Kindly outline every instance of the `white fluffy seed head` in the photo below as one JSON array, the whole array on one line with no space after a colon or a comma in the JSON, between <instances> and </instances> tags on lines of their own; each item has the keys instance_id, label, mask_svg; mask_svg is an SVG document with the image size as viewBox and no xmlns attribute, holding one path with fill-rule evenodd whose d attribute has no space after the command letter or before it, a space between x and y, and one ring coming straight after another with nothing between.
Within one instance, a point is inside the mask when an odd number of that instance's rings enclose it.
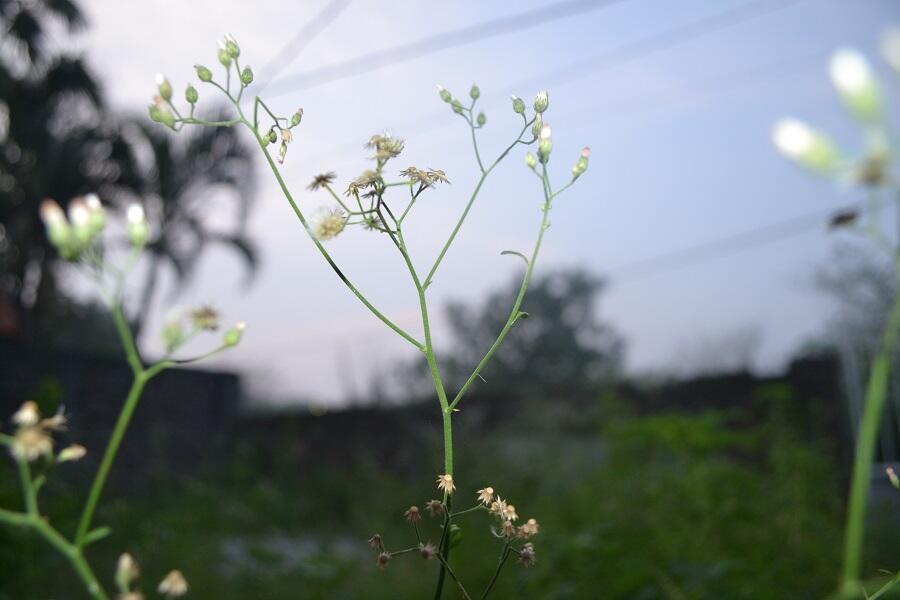
<instances>
[{"instance_id":1,"label":"white fluffy seed head","mask_svg":"<svg viewBox=\"0 0 900 600\"><path fill-rule=\"evenodd\" d=\"M832 55L829 68L831 78L834 86L840 93L853 94L867 89L873 85L874 81L871 69L867 60L859 51L848 48L843 48L838 50Z\"/></svg>"}]
</instances>

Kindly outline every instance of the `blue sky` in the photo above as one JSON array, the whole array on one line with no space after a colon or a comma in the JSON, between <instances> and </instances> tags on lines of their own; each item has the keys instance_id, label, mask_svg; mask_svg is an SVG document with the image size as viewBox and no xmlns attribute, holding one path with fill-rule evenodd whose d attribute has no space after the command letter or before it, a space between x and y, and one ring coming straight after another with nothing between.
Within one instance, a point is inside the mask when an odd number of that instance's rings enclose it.
<instances>
[{"instance_id":1,"label":"blue sky","mask_svg":"<svg viewBox=\"0 0 900 600\"><path fill-rule=\"evenodd\" d=\"M795 169L775 153L768 138L773 121L784 115L799 116L829 131L848 149L858 146L854 128L831 91L826 69L828 54L839 45L857 46L870 55L887 81L892 76L877 58L877 38L887 24L900 22L900 3L889 0L804 0L748 22L611 67L603 57L705 17L747 4L746 0L697 1L627 0L604 8L298 92L280 93L269 103L285 114L302 105L306 113L283 171L308 213L327 203L325 195L311 195L303 189L314 173L334 169L345 182L366 168L361 143L384 127L408 141L398 169L411 164L445 169L453 183L426 196L407 228L412 254L420 266L430 263L474 185L476 169L465 127L436 97L436 82L463 96L473 81L479 83L488 120L481 145L490 156L515 135L516 119L508 105L511 92L530 99L540 86L550 91L556 181L563 181L583 144L593 148L589 173L557 201L538 270L580 264L601 274L643 259L860 199L858 191L836 188ZM229 318L249 321L245 343L218 364L244 370L254 390L267 396L335 402L364 386L366 369L387 367L412 352L347 293L316 253L260 162L258 204L249 224L262 250L263 265L252 288L241 290L240 261L224 252L212 251L204 259L200 276L175 301L182 305L213 301ZM753 327L761 333L757 366L773 368L824 325L831 307L812 286L813 275L835 242L822 229L737 254L619 284L612 278L600 310L628 339L628 366L634 371L682 370L685 357L720 337ZM325 2L153 2L129 3L95 0L87 5L92 27L79 42L109 86L108 91L117 107L142 110L154 89L153 74L163 70L178 90L191 78L194 62L214 63L216 41L227 31L236 36L250 65L264 65ZM511 276L520 266L499 251L530 249L539 218L540 189L516 152L492 177L430 292L433 313L448 299L476 299ZM386 3L356 0L281 73L287 76L430 35L540 6L539 2ZM329 244L348 274L383 311L411 329L417 325L417 303L408 276L385 240L360 230L348 232ZM565 66L593 61L597 68L571 77ZM210 219L224 221L220 199L210 198ZM154 320L157 327L170 298L162 298ZM448 334L438 317L438 344Z\"/></svg>"}]
</instances>

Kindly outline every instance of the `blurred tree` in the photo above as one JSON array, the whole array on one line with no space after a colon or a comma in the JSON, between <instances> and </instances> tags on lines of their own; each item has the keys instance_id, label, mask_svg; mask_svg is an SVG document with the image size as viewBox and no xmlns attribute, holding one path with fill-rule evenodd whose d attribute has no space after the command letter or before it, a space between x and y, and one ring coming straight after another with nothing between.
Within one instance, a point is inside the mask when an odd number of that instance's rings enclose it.
<instances>
[{"instance_id":1,"label":"blurred tree","mask_svg":"<svg viewBox=\"0 0 900 600\"><path fill-rule=\"evenodd\" d=\"M598 319L596 302L603 287L603 281L584 270L573 269L554 272L533 279L522 307L530 315L514 327L489 365L483 372L484 380L473 388L472 394L504 395L518 398L549 394L559 397L594 397L599 386L618 374L621 364L623 341L612 328ZM471 306L456 302L448 305L446 315L453 338L453 347L442 363L450 391L459 388L490 346L506 321L509 309L521 283L520 277L514 277L507 286L490 294L480 303ZM427 372L423 359L408 369L412 392L417 395L431 393L423 376Z\"/></svg>"},{"instance_id":2,"label":"blurred tree","mask_svg":"<svg viewBox=\"0 0 900 600\"><path fill-rule=\"evenodd\" d=\"M182 284L208 242L223 242L239 250L252 268L255 257L243 226L251 198L252 173L246 150L229 130L199 130L196 136L173 144L166 132L114 116L104 102L99 84L81 59L53 48L47 34L61 23L69 33L84 27L84 16L71 0L0 0L0 27L6 33L0 40L0 337L24 335L27 340L44 339L52 324L84 312L71 310L71 303L58 291L53 269L55 257L46 240L37 210L42 199L50 196L64 204L72 197L93 191L116 207L137 199L146 203L151 216L161 225L149 246L151 261L142 298L131 320L139 325L147 315L161 265L169 261ZM210 210L200 210L200 202L209 202L209 194L224 190L238 205L236 225L226 230L213 230L207 225Z\"/></svg>"},{"instance_id":3,"label":"blurred tree","mask_svg":"<svg viewBox=\"0 0 900 600\"><path fill-rule=\"evenodd\" d=\"M210 242L224 245L238 252L251 272L257 263L257 255L251 241L246 234L245 223L252 200L255 181L250 151L235 131L229 128L195 128L189 135L176 138L169 132L141 118L137 123L143 137L138 143L150 150L149 168L143 172L142 194L145 207L155 227L155 236L146 247L150 261L147 275L134 316L136 330L144 321L151 305L161 268L167 264L172 267L179 283L184 283L194 270L203 251ZM228 198L237 207L230 228L214 227L209 223L214 209L211 200L218 195ZM225 120L225 111L208 116L212 120Z\"/></svg>"}]
</instances>

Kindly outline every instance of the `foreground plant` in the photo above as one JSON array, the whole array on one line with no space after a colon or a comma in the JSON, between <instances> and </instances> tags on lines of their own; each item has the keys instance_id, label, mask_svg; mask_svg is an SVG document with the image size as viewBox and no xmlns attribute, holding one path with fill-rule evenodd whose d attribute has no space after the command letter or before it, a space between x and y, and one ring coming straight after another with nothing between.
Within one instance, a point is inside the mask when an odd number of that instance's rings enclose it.
<instances>
[{"instance_id":1,"label":"foreground plant","mask_svg":"<svg viewBox=\"0 0 900 600\"><path fill-rule=\"evenodd\" d=\"M34 531L68 560L93 598L103 600L110 598L89 564L85 553L86 547L111 533L108 527L93 527L94 515L121 444L146 385L155 377L167 369L191 363L216 354L239 343L244 327L241 323L228 330L217 347L199 356L179 359L175 354L190 339L203 332L217 331L220 318L212 308L202 307L185 316L170 319L163 332L167 353L161 360L149 364L141 357L126 319L123 307L124 286L128 275L139 259L150 235L149 225L140 204L128 208L126 228L130 249L124 266L116 266L108 259L102 233L107 223L107 215L97 195L89 195L69 201L68 216L54 200L45 200L40 209L49 239L64 259L79 267L96 286L103 301L111 314L134 377L88 493L75 533L71 538L63 535L39 507L39 492L54 470L66 463L81 460L88 451L77 443L56 451L54 435L66 429L67 419L62 406L54 416L44 417L35 402L27 400L12 417L13 429L10 434L0 433L0 445L6 446L18 469L23 498L23 510L0 509L0 522ZM115 580L120 599L137 600L142 596L136 591L137 565L126 553L120 561ZM174 570L159 585L158 592L165 597L177 597L187 592L187 584L180 572Z\"/></svg>"},{"instance_id":2,"label":"foreground plant","mask_svg":"<svg viewBox=\"0 0 900 600\"><path fill-rule=\"evenodd\" d=\"M520 309L547 229L554 199L587 170L589 151L586 147L576 161L567 184L555 190L549 181L548 164L553 149L550 126L542 120L549 103L547 92L538 92L530 112L521 98L513 97L512 108L521 118L521 126L512 141L491 161L483 159L477 132L487 124L485 113L474 110L481 91L473 85L465 102L441 87L438 96L467 123L480 176L466 204L436 258L424 268L417 267L405 240L407 221L422 194L450 181L442 170L412 166L401 170L389 171L387 166L403 152L404 141L385 133L372 136L366 146L372 153L373 166L351 181L342 196L333 187L337 174L326 173L316 176L309 186L310 191L324 190L335 204L310 220L287 187L278 165L283 164L304 114L301 108L288 117L279 116L257 95L247 108L241 100L254 79L251 67L240 65L241 51L234 39L228 36L220 45L217 58L224 71L224 81L215 78L211 69L199 64L195 68L199 80L225 96L234 108L234 118L210 122L194 115L199 94L194 85L188 85L183 96L189 108L182 113L174 103L172 86L164 76L157 79L158 94L149 108L150 118L176 131L187 125L246 128L255 139L285 197L319 253L354 296L383 323L425 356L441 411L445 461L439 479L443 499L430 502L432 513L442 515L442 532L434 553L423 549L431 547L420 539L424 553L432 555L441 563L434 597L440 597L447 574L461 585L448 560L453 541L454 521L464 512L453 512L454 480L452 416L514 325L528 314ZM537 153L526 153L526 164L539 181L542 193L541 212L535 243L529 254L507 251L525 261L525 271L506 323L462 387L453 394L444 387L432 337L427 292L489 175L517 145L528 146L537 143ZM342 271L323 244L355 226L380 234L395 248L410 277L420 307L422 331L420 338L406 331L376 308ZM530 542L518 547L501 523L500 537L506 541L497 572L511 553L518 553L525 563L533 562L534 552ZM385 567L392 554L378 545L378 564Z\"/></svg>"},{"instance_id":3,"label":"foreground plant","mask_svg":"<svg viewBox=\"0 0 900 600\"><path fill-rule=\"evenodd\" d=\"M884 252L894 264L894 298L869 369L862 416L858 431L848 504L840 595L856 598L865 593L861 580L862 558L866 512L875 450L891 376L892 362L897 355L897 341L900 325L900 240L894 240L885 232L883 209L886 202L892 204L895 212L900 212L900 182L892 171L898 151L896 134L888 123L881 87L864 56L855 50L843 49L834 53L829 67L832 81L843 102L862 129L866 147L862 158L848 158L826 135L795 119L782 119L773 129L773 140L778 150L795 162L815 172L835 180L864 187L867 197L864 215L856 210L841 211L832 217L830 226L853 232ZM900 74L900 31L892 31L884 38L883 53L886 61ZM894 578L872 598L883 595L898 580Z\"/></svg>"}]
</instances>

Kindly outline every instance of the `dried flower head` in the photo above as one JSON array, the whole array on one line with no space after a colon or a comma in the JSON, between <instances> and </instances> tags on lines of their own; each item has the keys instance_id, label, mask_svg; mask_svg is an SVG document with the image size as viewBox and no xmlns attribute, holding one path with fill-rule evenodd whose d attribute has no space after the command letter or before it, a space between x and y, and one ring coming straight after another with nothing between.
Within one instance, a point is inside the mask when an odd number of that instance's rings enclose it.
<instances>
[{"instance_id":1,"label":"dried flower head","mask_svg":"<svg viewBox=\"0 0 900 600\"><path fill-rule=\"evenodd\" d=\"M293 135L290 129L280 128L281 138L284 143L291 143L293 140Z\"/></svg>"},{"instance_id":2,"label":"dried flower head","mask_svg":"<svg viewBox=\"0 0 900 600\"><path fill-rule=\"evenodd\" d=\"M532 566L536 561L535 552L534 547L532 543L526 543L521 550L519 557L519 561L523 566L528 567Z\"/></svg>"},{"instance_id":3,"label":"dried flower head","mask_svg":"<svg viewBox=\"0 0 900 600\"><path fill-rule=\"evenodd\" d=\"M503 537L510 538L514 537L517 532L516 528L511 521L503 521L501 528L501 533Z\"/></svg>"},{"instance_id":4,"label":"dried flower head","mask_svg":"<svg viewBox=\"0 0 900 600\"><path fill-rule=\"evenodd\" d=\"M374 185L380 178L379 174L375 171L371 170L366 170L350 183L345 193L346 196L359 195L361 189Z\"/></svg>"},{"instance_id":5,"label":"dried flower head","mask_svg":"<svg viewBox=\"0 0 900 600\"><path fill-rule=\"evenodd\" d=\"M390 553L385 551L379 553L376 559L376 565L381 569L385 569L390 561L392 557Z\"/></svg>"},{"instance_id":6,"label":"dried flower head","mask_svg":"<svg viewBox=\"0 0 900 600\"><path fill-rule=\"evenodd\" d=\"M19 409L12 415L12 422L18 426L32 426L37 424L40 419L40 414L38 406L36 402L30 400L23 403Z\"/></svg>"},{"instance_id":7,"label":"dried flower head","mask_svg":"<svg viewBox=\"0 0 900 600\"><path fill-rule=\"evenodd\" d=\"M431 560L436 556L437 552L437 548L429 541L423 544L421 542L419 547L420 555L426 560Z\"/></svg>"},{"instance_id":8,"label":"dried flower head","mask_svg":"<svg viewBox=\"0 0 900 600\"><path fill-rule=\"evenodd\" d=\"M178 570L171 570L160 583L157 588L158 592L171 598L183 596L188 592L189 587L187 582L182 573Z\"/></svg>"},{"instance_id":9,"label":"dried flower head","mask_svg":"<svg viewBox=\"0 0 900 600\"><path fill-rule=\"evenodd\" d=\"M36 425L30 426L20 427L14 436L11 445L11 453L15 458L31 462L42 456L48 456L52 453L53 445L53 440L43 427Z\"/></svg>"},{"instance_id":10,"label":"dried flower head","mask_svg":"<svg viewBox=\"0 0 900 600\"><path fill-rule=\"evenodd\" d=\"M416 506L411 506L404 514L407 521L412 524L415 524L421 521L421 516L419 508Z\"/></svg>"},{"instance_id":11,"label":"dried flower head","mask_svg":"<svg viewBox=\"0 0 900 600\"><path fill-rule=\"evenodd\" d=\"M78 461L86 455L86 449L84 446L77 444L72 444L61 451L57 457L57 461L61 463L63 462Z\"/></svg>"},{"instance_id":12,"label":"dried flower head","mask_svg":"<svg viewBox=\"0 0 900 600\"><path fill-rule=\"evenodd\" d=\"M437 487L446 494L452 494L456 489L454 484L452 474L444 474L438 476L437 481Z\"/></svg>"},{"instance_id":13,"label":"dried flower head","mask_svg":"<svg viewBox=\"0 0 900 600\"><path fill-rule=\"evenodd\" d=\"M384 161L398 156L404 150L404 140L392 137L389 132L383 132L385 133L373 135L365 145L365 148L376 150L372 158L378 160Z\"/></svg>"},{"instance_id":14,"label":"dried flower head","mask_svg":"<svg viewBox=\"0 0 900 600\"><path fill-rule=\"evenodd\" d=\"M311 191L316 191L321 188L329 185L336 179L337 175L335 172L325 172L327 173L322 173L315 176L312 181L306 188Z\"/></svg>"},{"instance_id":15,"label":"dried flower head","mask_svg":"<svg viewBox=\"0 0 900 600\"><path fill-rule=\"evenodd\" d=\"M316 238L322 241L332 239L342 232L346 223L346 219L343 212L339 209L333 209L324 212L317 218L313 225L313 232Z\"/></svg>"},{"instance_id":16,"label":"dried flower head","mask_svg":"<svg viewBox=\"0 0 900 600\"><path fill-rule=\"evenodd\" d=\"M421 170L411 166L400 172L401 176L408 179L412 183L419 183L427 187L434 185L436 183L450 183L444 171L432 169Z\"/></svg>"},{"instance_id":17,"label":"dried flower head","mask_svg":"<svg viewBox=\"0 0 900 600\"><path fill-rule=\"evenodd\" d=\"M895 488L900 489L900 478L892 467L888 466L885 470L887 476L890 482Z\"/></svg>"},{"instance_id":18,"label":"dried flower head","mask_svg":"<svg viewBox=\"0 0 900 600\"><path fill-rule=\"evenodd\" d=\"M478 489L477 496L478 501L486 506L490 505L492 501L494 493L494 489L489 486L479 490Z\"/></svg>"},{"instance_id":19,"label":"dried flower head","mask_svg":"<svg viewBox=\"0 0 900 600\"><path fill-rule=\"evenodd\" d=\"M368 543L371 548L379 552L383 552L385 547L384 546L383 540L381 535L376 533L368 541Z\"/></svg>"},{"instance_id":20,"label":"dried flower head","mask_svg":"<svg viewBox=\"0 0 900 600\"><path fill-rule=\"evenodd\" d=\"M518 528L517 534L519 538L527 539L535 535L539 532L539 525L535 518L529 518L526 523L525 523Z\"/></svg>"},{"instance_id":21,"label":"dried flower head","mask_svg":"<svg viewBox=\"0 0 900 600\"><path fill-rule=\"evenodd\" d=\"M196 329L207 331L216 331L220 325L220 321L219 312L209 305L205 305L191 311L190 316L192 322Z\"/></svg>"},{"instance_id":22,"label":"dried flower head","mask_svg":"<svg viewBox=\"0 0 900 600\"><path fill-rule=\"evenodd\" d=\"M426 509L431 517L441 516L444 512L444 504L439 500L433 499L426 504Z\"/></svg>"}]
</instances>

